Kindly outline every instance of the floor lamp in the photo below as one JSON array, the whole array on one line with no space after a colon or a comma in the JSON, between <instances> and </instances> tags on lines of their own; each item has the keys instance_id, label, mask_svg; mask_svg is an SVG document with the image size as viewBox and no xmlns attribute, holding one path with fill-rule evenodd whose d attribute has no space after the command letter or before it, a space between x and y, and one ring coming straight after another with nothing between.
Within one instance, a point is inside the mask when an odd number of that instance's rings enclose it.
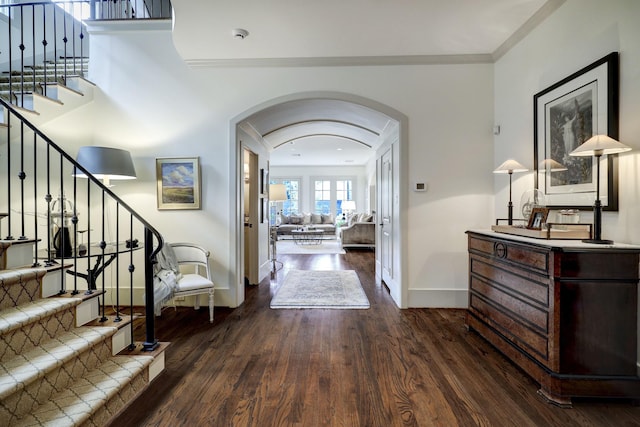
<instances>
[{"instance_id":1,"label":"floor lamp","mask_svg":"<svg viewBox=\"0 0 640 427\"><path fill-rule=\"evenodd\" d=\"M601 238L602 216L602 206L600 198L600 159L602 155L615 154L630 151L631 148L606 135L595 135L589 139L569 154L571 156L591 156L595 157L596 169L596 199L594 205L594 222L593 227L594 233L592 239L586 239L582 242L600 244L612 244L613 240L604 240Z\"/></svg>"},{"instance_id":2,"label":"floor lamp","mask_svg":"<svg viewBox=\"0 0 640 427\"><path fill-rule=\"evenodd\" d=\"M513 214L512 191L512 173L524 172L528 170L522 165L514 160L510 159L506 161L493 171L495 173L509 173L509 191L508 214L508 225L513 225Z\"/></svg>"},{"instance_id":3,"label":"floor lamp","mask_svg":"<svg viewBox=\"0 0 640 427\"><path fill-rule=\"evenodd\" d=\"M276 212L277 210L277 202L287 200L287 192L285 184L269 184L269 197L270 203L272 202L276 208ZM272 266L271 277L274 278L276 271L276 252L277 230L277 225L275 219L274 222L270 227L271 256ZM275 216L277 217L277 211Z\"/></svg>"},{"instance_id":4,"label":"floor lamp","mask_svg":"<svg viewBox=\"0 0 640 427\"><path fill-rule=\"evenodd\" d=\"M136 174L132 158L129 151L115 148L96 146L84 146L79 149L76 159L76 161L97 179L101 179L106 187L112 187L110 180L125 180L136 179ZM88 178L84 173L78 171L74 175L81 178Z\"/></svg>"}]
</instances>

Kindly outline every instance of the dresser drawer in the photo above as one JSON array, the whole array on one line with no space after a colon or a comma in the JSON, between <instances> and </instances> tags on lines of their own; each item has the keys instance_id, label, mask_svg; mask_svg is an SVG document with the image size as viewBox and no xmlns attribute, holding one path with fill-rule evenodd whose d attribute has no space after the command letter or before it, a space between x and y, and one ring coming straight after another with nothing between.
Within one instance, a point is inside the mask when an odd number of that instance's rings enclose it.
<instances>
[{"instance_id":1,"label":"dresser drawer","mask_svg":"<svg viewBox=\"0 0 640 427\"><path fill-rule=\"evenodd\" d=\"M482 296L472 292L470 295L470 312L472 313L497 331L512 343L545 365L547 365L549 356L548 343L547 335L534 330L531 326L526 324L511 312L506 311L504 307L500 307L487 300Z\"/></svg>"},{"instance_id":2,"label":"dresser drawer","mask_svg":"<svg viewBox=\"0 0 640 427\"><path fill-rule=\"evenodd\" d=\"M479 276L494 286L501 288L526 300L539 304L544 307L548 307L550 302L549 289L549 278L536 273L532 273L517 267L492 263L492 260L475 255L470 255L470 271L471 277Z\"/></svg>"},{"instance_id":3,"label":"dresser drawer","mask_svg":"<svg viewBox=\"0 0 640 427\"><path fill-rule=\"evenodd\" d=\"M542 248L537 248L508 241L485 238L469 235L469 251L484 255L493 259L520 266L525 269L535 271L544 274L549 274L550 264L550 252Z\"/></svg>"},{"instance_id":4,"label":"dresser drawer","mask_svg":"<svg viewBox=\"0 0 640 427\"><path fill-rule=\"evenodd\" d=\"M511 317L542 334L547 335L549 326L549 315L547 310L543 307L532 303L521 295L513 294L505 291L505 289L498 286L494 283L487 282L477 277L472 276L470 279L471 294L480 296L488 302L499 307Z\"/></svg>"}]
</instances>

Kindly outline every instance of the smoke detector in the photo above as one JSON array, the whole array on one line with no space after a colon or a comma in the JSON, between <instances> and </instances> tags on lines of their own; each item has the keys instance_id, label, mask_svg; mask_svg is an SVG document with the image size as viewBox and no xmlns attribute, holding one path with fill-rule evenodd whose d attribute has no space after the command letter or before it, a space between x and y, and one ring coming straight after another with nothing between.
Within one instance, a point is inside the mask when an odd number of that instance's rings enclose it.
<instances>
[{"instance_id":1,"label":"smoke detector","mask_svg":"<svg viewBox=\"0 0 640 427\"><path fill-rule=\"evenodd\" d=\"M237 28L232 31L233 37L237 39L242 39L246 38L249 34L250 33L246 30L241 28Z\"/></svg>"}]
</instances>

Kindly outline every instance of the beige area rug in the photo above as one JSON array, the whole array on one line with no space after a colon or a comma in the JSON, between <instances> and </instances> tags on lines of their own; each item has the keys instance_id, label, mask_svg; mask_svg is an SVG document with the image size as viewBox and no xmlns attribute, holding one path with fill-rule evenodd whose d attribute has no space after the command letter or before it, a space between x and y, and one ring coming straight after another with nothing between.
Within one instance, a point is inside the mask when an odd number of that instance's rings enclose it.
<instances>
[{"instance_id":1,"label":"beige area rug","mask_svg":"<svg viewBox=\"0 0 640 427\"><path fill-rule=\"evenodd\" d=\"M292 240L278 240L276 243L276 248L277 254L346 254L345 250L342 248L339 240L322 240L321 244L297 244Z\"/></svg>"},{"instance_id":2,"label":"beige area rug","mask_svg":"<svg viewBox=\"0 0 640 427\"><path fill-rule=\"evenodd\" d=\"M352 309L368 309L370 305L356 272L352 270L326 271L291 270L273 298L270 305L272 309L305 308Z\"/></svg>"}]
</instances>

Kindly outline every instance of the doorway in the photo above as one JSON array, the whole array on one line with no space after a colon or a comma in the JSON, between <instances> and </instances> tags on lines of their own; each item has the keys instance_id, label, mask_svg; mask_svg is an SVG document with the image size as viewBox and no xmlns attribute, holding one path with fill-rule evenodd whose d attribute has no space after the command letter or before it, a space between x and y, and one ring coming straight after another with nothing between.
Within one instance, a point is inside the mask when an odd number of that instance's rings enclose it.
<instances>
[{"instance_id":1,"label":"doorway","mask_svg":"<svg viewBox=\"0 0 640 427\"><path fill-rule=\"evenodd\" d=\"M389 190L392 194L387 220L389 233L388 271L390 275L384 280L398 306L406 308L407 289L402 280L405 267L402 261L402 252L406 242L405 231L406 221L401 217L406 216L407 167L400 167L406 164L406 139L407 117L387 106L368 99L349 94L332 92L313 92L290 95L272 100L251 109L236 117L231 123L231 132L236 144L239 144L236 134L250 128L256 143L267 149L266 162L272 151L286 141L294 140L301 135L329 135L341 138L348 138L358 143L369 144L376 154L372 162L374 170L384 151L392 149L393 159L389 164L391 168L389 172L392 184ZM245 244L244 233L239 233L236 243L235 252L238 258L244 258ZM265 233L258 233L257 247L268 246L268 226ZM376 185L376 211L380 211L380 185ZM244 265L237 262L236 279L243 277ZM243 211L236 211L235 220L244 225ZM269 262L267 250L264 257L258 254L260 264ZM244 196L236 180L235 187L239 198ZM238 305L243 301L244 291L238 291ZM236 145L238 157L242 155L240 146ZM378 281L382 280L382 273L377 270ZM236 281L236 286L243 287L244 283ZM237 179L244 179L238 170ZM238 158L234 163L240 168L240 163Z\"/></svg>"},{"instance_id":2,"label":"doorway","mask_svg":"<svg viewBox=\"0 0 640 427\"><path fill-rule=\"evenodd\" d=\"M243 275L245 284L258 284L260 280L259 275L258 244L259 240L258 235L259 214L258 191L259 182L258 177L258 156L253 152L247 148L243 148L243 178L244 182L243 189L243 212L244 234L243 245L244 243L244 273Z\"/></svg>"}]
</instances>

